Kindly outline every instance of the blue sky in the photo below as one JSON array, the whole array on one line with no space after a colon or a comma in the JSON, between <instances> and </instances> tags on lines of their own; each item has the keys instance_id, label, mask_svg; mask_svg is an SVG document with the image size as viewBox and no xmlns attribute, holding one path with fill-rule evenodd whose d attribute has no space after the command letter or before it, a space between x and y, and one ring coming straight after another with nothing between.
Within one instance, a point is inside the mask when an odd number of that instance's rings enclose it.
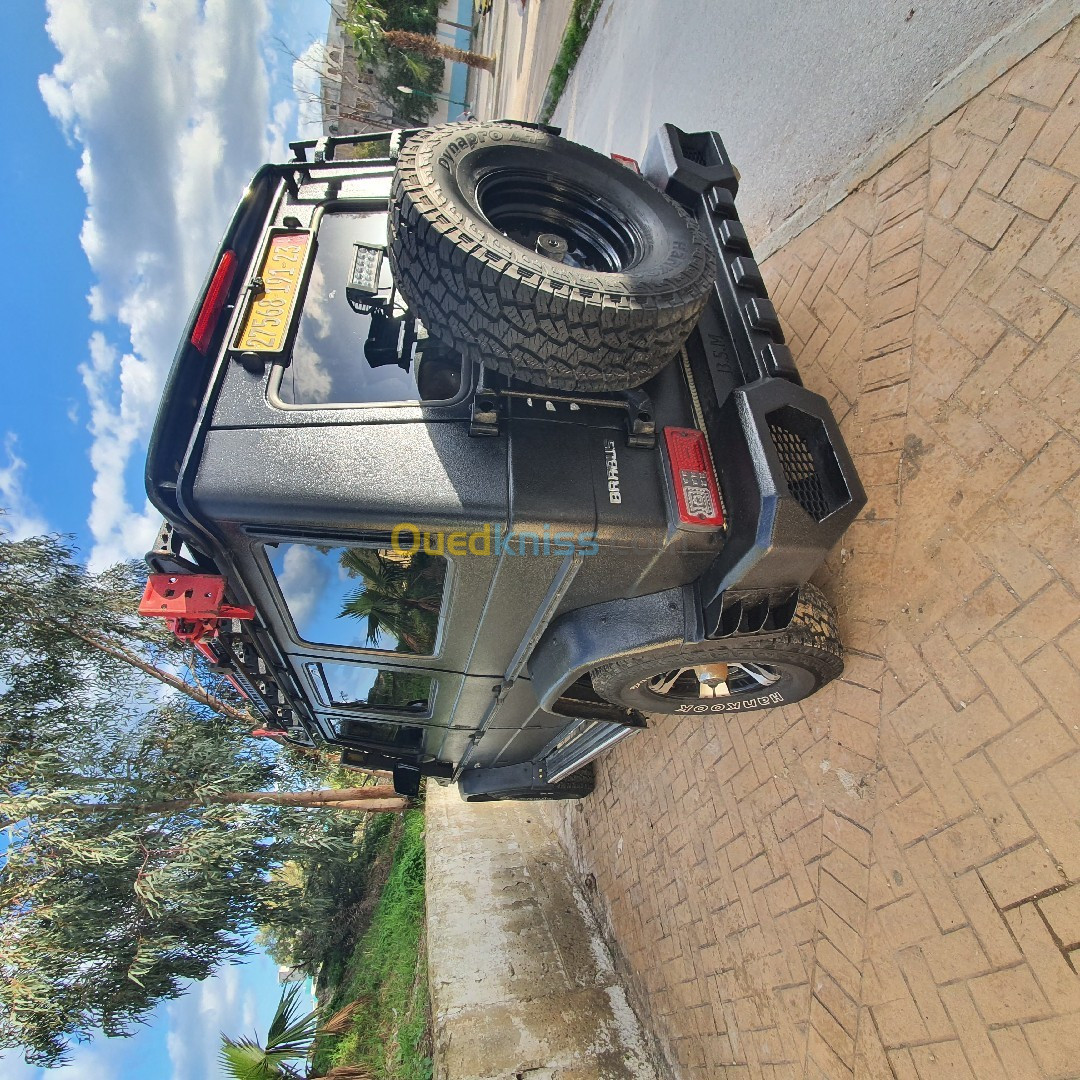
<instances>
[{"instance_id":1,"label":"blue sky","mask_svg":"<svg viewBox=\"0 0 1080 1080\"><path fill-rule=\"evenodd\" d=\"M9 510L8 530L17 533L54 529L75 534L92 566L143 553L157 525L142 492L142 458L159 391L181 330L218 240L247 180L262 161L281 154L300 123L293 86L293 60L274 41L279 37L298 55L326 32L329 0L22 0L0 6L0 24L15 47L0 71L0 99L5 103L8 256L0 261L6 325L5 393L0 396L0 504Z\"/></svg>"},{"instance_id":2,"label":"blue sky","mask_svg":"<svg viewBox=\"0 0 1080 1080\"><path fill-rule=\"evenodd\" d=\"M294 89L294 61L274 40L282 38L290 52L302 54L326 33L329 0L11 0L0 5L0 32L10 45L0 75L5 124L5 254L0 263L4 326L4 392L0 394L0 505L9 511L4 527L11 536L57 531L74 534L85 557L96 569L147 550L158 522L145 503L141 477L145 443L176 342L217 242L245 184L262 160L277 156L311 119ZM259 955L200 984L180 1000L162 1005L139 1035L127 1040L97 1040L77 1051L71 1066L46 1073L11 1057L0 1059L0 1080L115 1080L135 1076L158 1080L205 1080L216 1076L217 1033L263 1030L278 998L275 967Z\"/></svg>"}]
</instances>

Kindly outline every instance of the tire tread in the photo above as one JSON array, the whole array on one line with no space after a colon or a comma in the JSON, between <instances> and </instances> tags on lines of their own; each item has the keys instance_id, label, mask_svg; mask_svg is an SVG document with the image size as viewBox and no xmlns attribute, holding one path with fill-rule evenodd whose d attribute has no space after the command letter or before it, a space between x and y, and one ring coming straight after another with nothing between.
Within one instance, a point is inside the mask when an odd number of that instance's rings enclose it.
<instances>
[{"instance_id":1,"label":"tire tread","mask_svg":"<svg viewBox=\"0 0 1080 1080\"><path fill-rule=\"evenodd\" d=\"M695 650L705 653L733 650L751 661L756 648L767 647L770 652L782 653L792 662L802 661L818 680L813 692L840 675L843 670L843 650L838 632L835 608L818 588L808 584L801 587L797 607L787 628L779 633L707 641L699 644L670 647L653 652L632 654L592 669L592 681L595 692L615 704L628 704L617 695L646 669L663 670L665 665L671 668L676 660L693 661ZM697 662L706 662L709 657L703 654Z\"/></svg>"},{"instance_id":2,"label":"tire tread","mask_svg":"<svg viewBox=\"0 0 1080 1080\"><path fill-rule=\"evenodd\" d=\"M402 293L429 331L461 352L466 360L480 363L536 385L568 390L613 391L642 384L674 357L696 323L715 277L714 253L694 220L668 198L686 228L690 253L679 270L664 281L631 293L574 283L572 271L565 282L548 277L486 245L483 228L457 209L436 182L431 161L450 136L462 136L462 124L431 128L409 139L400 154L393 184L389 251L394 277ZM469 137L497 136L549 148L563 141L539 131L495 122L468 125Z\"/></svg>"}]
</instances>

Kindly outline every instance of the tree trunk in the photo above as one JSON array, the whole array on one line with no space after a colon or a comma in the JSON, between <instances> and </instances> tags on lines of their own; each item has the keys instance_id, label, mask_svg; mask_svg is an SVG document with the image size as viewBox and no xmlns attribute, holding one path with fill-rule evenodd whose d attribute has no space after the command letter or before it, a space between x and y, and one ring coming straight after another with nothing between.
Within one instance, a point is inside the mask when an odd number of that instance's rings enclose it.
<instances>
[{"instance_id":1,"label":"tree trunk","mask_svg":"<svg viewBox=\"0 0 1080 1080\"><path fill-rule=\"evenodd\" d=\"M396 812L406 808L407 802L399 797L395 797L378 800L369 800L365 802L344 802L331 805L333 809L348 810L371 813L380 812Z\"/></svg>"},{"instance_id":2,"label":"tree trunk","mask_svg":"<svg viewBox=\"0 0 1080 1080\"><path fill-rule=\"evenodd\" d=\"M139 670L212 710L245 724L250 724L253 718L247 711L238 709L178 677L144 660L133 652L110 640L86 633L67 624L60 624L63 630L102 652Z\"/></svg>"},{"instance_id":3,"label":"tree trunk","mask_svg":"<svg viewBox=\"0 0 1080 1080\"><path fill-rule=\"evenodd\" d=\"M495 57L458 49L438 41L434 36L405 31L392 30L384 33L385 42L398 50L413 52L422 56L460 62L471 67L493 72L495 67Z\"/></svg>"},{"instance_id":4,"label":"tree trunk","mask_svg":"<svg viewBox=\"0 0 1080 1080\"><path fill-rule=\"evenodd\" d=\"M399 811L407 808L408 800L397 795L392 786L383 785L371 787L290 792L222 792L202 798L174 799L142 804L118 803L73 803L71 809L78 813L94 813L114 810L149 814L178 813L196 806L231 804L249 804L358 810L366 812Z\"/></svg>"}]
</instances>

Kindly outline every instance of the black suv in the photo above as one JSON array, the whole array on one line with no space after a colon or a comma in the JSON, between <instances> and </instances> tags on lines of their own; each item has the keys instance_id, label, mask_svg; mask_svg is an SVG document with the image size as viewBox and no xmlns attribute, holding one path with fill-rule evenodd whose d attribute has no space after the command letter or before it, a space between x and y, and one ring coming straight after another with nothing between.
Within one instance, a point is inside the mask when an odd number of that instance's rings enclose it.
<instances>
[{"instance_id":1,"label":"black suv","mask_svg":"<svg viewBox=\"0 0 1080 1080\"><path fill-rule=\"evenodd\" d=\"M293 143L294 160L259 170L235 214L170 372L148 455L147 492L165 517L141 611L163 616L241 688L269 729L299 743L340 745L345 763L393 772L399 792L414 794L422 776L456 780L466 799L579 797L592 789L591 759L659 713L700 713L704 723L725 722L719 714L774 707L809 695L843 670L831 605L807 582L865 502L864 494L827 402L802 386L734 205L738 179L718 135L661 128L640 167L562 140L553 129L501 121Z\"/></svg>"}]
</instances>

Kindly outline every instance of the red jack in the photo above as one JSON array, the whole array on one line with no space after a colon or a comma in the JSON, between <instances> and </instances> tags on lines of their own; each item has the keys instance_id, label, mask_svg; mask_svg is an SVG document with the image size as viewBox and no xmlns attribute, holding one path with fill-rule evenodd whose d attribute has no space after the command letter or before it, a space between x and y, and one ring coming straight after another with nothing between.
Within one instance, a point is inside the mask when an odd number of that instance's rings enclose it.
<instances>
[{"instance_id":1,"label":"red jack","mask_svg":"<svg viewBox=\"0 0 1080 1080\"><path fill-rule=\"evenodd\" d=\"M170 628L179 639L190 643L215 663L217 657L202 643L218 635L220 619L252 620L255 615L255 607L234 605L225 602L226 579L218 575L176 574L159 573L150 575L138 609L140 615L165 618Z\"/></svg>"}]
</instances>

